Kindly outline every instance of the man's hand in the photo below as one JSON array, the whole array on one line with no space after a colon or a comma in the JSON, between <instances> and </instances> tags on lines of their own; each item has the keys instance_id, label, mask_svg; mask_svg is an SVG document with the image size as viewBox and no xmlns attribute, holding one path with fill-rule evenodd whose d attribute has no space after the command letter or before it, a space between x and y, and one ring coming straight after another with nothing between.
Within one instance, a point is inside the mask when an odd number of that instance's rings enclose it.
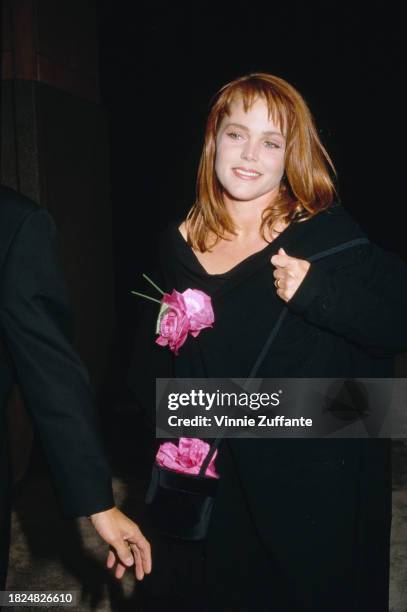
<instances>
[{"instance_id":1,"label":"man's hand","mask_svg":"<svg viewBox=\"0 0 407 612\"><path fill-rule=\"evenodd\" d=\"M275 280L275 285L277 289L277 295L287 303L293 296L304 279L311 265L308 261L292 257L286 254L284 249L280 248L277 254L271 258L271 262L276 268L273 273Z\"/></svg>"},{"instance_id":2,"label":"man's hand","mask_svg":"<svg viewBox=\"0 0 407 612\"><path fill-rule=\"evenodd\" d=\"M110 550L107 559L107 566L110 570L117 563L115 574L116 578L121 579L128 567L135 566L135 575L138 580L142 580L145 574L151 572L152 563L151 560L151 550L150 545L143 535L138 526L117 508L114 507L108 510L94 514L89 517L93 525L100 536L104 541L110 545Z\"/></svg>"}]
</instances>

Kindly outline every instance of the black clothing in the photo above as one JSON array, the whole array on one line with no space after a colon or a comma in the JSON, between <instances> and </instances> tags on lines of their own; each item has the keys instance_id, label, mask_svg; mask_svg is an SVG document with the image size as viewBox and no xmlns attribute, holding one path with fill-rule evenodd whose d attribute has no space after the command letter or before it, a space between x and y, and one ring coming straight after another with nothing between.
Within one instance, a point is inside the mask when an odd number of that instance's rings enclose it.
<instances>
[{"instance_id":1,"label":"black clothing","mask_svg":"<svg viewBox=\"0 0 407 612\"><path fill-rule=\"evenodd\" d=\"M208 538L204 546L205 564L202 581L207 598L207 610L257 612L381 612L388 610L389 555L391 516L391 470L390 439L232 439L223 441L216 463L221 479ZM291 224L277 239L224 274L208 275L174 224L161 240L160 275L156 280L164 291L198 288L211 295L215 316L214 328L203 330L197 338L189 337L177 356L154 344L154 326L158 311L150 305L137 342L131 385L141 404L151 411L154 376L246 378L285 303L277 296L270 258L281 246L291 256L304 259L365 235L342 207L337 205L307 221ZM396 256L370 243L329 255L311 264L310 270L288 305L289 313L258 372L258 377L392 377L394 355L407 349L407 270L405 264Z\"/></svg>"},{"instance_id":2,"label":"black clothing","mask_svg":"<svg viewBox=\"0 0 407 612\"><path fill-rule=\"evenodd\" d=\"M114 506L110 473L100 442L94 400L87 373L71 345L72 331L72 319L66 290L57 261L54 224L47 211L9 189L0 187L0 331L3 347L0 355L0 591L5 580L10 512L10 479L7 448L7 400L13 384L17 383L42 441L66 515L73 516L89 515Z\"/></svg>"}]
</instances>

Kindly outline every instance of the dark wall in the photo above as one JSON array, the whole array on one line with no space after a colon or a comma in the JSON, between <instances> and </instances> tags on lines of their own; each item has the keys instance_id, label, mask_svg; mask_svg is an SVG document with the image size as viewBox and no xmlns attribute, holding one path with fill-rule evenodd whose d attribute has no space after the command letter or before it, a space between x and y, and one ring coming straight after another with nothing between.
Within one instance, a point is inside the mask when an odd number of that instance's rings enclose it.
<instances>
[{"instance_id":1,"label":"dark wall","mask_svg":"<svg viewBox=\"0 0 407 612\"><path fill-rule=\"evenodd\" d=\"M61 260L74 306L76 344L98 391L103 391L111 366L114 323L112 247L112 219L110 193L109 141L107 115L100 103L98 57L99 53L97 12L95 0L61 0L57 3L50 0L3 0L1 4L2 29L1 46L1 138L0 175L2 183L15 189L48 209L54 218L58 229Z\"/></svg>"},{"instance_id":2,"label":"dark wall","mask_svg":"<svg viewBox=\"0 0 407 612\"><path fill-rule=\"evenodd\" d=\"M112 215L110 193L107 121L104 109L98 105L42 84L37 84L37 95L41 124L41 155L47 207L55 220L58 231L61 260L74 305L75 317L76 344L82 358L90 370L92 378L98 389L103 389L112 356L114 325L112 243Z\"/></svg>"}]
</instances>

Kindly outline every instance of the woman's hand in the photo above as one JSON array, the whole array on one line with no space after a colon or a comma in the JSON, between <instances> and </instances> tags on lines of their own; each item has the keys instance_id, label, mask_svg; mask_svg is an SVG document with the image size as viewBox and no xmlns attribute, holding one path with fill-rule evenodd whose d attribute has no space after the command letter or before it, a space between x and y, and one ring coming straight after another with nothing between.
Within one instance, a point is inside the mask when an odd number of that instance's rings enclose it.
<instances>
[{"instance_id":1,"label":"woman's hand","mask_svg":"<svg viewBox=\"0 0 407 612\"><path fill-rule=\"evenodd\" d=\"M277 289L277 295L287 303L293 296L305 277L311 265L308 261L292 257L286 254L283 248L280 248L277 254L272 257L271 260L272 265L276 268L273 273L275 279L274 283Z\"/></svg>"}]
</instances>

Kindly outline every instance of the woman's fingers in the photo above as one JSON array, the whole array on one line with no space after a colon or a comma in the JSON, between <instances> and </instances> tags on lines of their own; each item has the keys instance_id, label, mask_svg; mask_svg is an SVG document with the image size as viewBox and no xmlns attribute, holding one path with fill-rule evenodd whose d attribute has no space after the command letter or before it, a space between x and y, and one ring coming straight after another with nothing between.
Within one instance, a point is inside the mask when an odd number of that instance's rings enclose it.
<instances>
[{"instance_id":1,"label":"woman's fingers","mask_svg":"<svg viewBox=\"0 0 407 612\"><path fill-rule=\"evenodd\" d=\"M280 249L277 255L275 255L271 258L271 262L275 267L273 274L275 280L274 281L277 291L277 295L286 302L290 300L299 287L308 271L310 266L308 261L292 257L286 254L284 250Z\"/></svg>"}]
</instances>

